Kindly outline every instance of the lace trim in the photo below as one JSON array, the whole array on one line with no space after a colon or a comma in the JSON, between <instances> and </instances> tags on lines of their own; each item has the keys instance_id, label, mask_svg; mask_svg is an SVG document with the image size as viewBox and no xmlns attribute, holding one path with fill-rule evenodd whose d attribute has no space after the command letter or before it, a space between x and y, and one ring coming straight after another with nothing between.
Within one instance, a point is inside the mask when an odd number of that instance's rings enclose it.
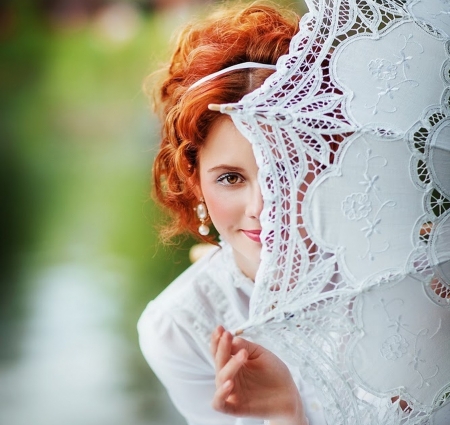
<instances>
[{"instance_id":1,"label":"lace trim","mask_svg":"<svg viewBox=\"0 0 450 425\"><path fill-rule=\"evenodd\" d=\"M444 409L450 406L450 364L444 361L450 349L450 242L450 2L446 0L388 0L338 1L308 0L310 11L301 21L300 32L292 41L289 54L279 59L277 70L260 89L246 96L240 103L221 106L253 145L265 207L261 215L263 250L251 302L250 320L244 324L249 335L270 340L280 356L298 365L309 383L315 385L329 423L336 425L395 425L432 424L446 425Z\"/></svg>"}]
</instances>

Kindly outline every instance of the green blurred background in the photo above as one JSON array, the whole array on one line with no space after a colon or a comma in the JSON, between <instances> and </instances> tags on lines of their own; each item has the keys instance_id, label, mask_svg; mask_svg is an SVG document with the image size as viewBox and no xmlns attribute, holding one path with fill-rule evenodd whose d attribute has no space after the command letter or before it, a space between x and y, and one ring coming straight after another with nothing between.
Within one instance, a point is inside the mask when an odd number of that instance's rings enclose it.
<instances>
[{"instance_id":1,"label":"green blurred background","mask_svg":"<svg viewBox=\"0 0 450 425\"><path fill-rule=\"evenodd\" d=\"M185 423L171 405L161 386L141 356L137 343L136 322L145 305L189 264L187 252L193 241L188 239L176 246L166 247L159 243L155 228L160 214L149 198L149 180L152 158L158 143L159 129L141 89L144 77L168 59L171 34L176 27L210 3L206 1L156 0L114 2L105 0L2 1L0 8L0 229L0 425L101 425L180 424Z\"/></svg>"}]
</instances>

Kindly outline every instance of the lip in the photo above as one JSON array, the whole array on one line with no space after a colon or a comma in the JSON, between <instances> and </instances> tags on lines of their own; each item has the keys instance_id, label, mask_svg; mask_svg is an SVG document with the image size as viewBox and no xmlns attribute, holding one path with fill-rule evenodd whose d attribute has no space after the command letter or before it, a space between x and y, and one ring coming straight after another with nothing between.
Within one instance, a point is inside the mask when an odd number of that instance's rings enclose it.
<instances>
[{"instance_id":1,"label":"lip","mask_svg":"<svg viewBox=\"0 0 450 425\"><path fill-rule=\"evenodd\" d=\"M261 234L261 230L242 230L243 233L250 239L255 242L260 243L261 243L260 234Z\"/></svg>"}]
</instances>

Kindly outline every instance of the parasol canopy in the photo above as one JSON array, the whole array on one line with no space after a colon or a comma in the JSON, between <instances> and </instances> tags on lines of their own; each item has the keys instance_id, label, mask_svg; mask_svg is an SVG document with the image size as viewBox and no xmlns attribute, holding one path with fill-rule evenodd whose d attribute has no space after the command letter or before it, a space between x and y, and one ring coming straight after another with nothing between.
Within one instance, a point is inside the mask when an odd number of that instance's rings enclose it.
<instances>
[{"instance_id":1,"label":"parasol canopy","mask_svg":"<svg viewBox=\"0 0 450 425\"><path fill-rule=\"evenodd\" d=\"M246 334L271 346L282 358L298 367L304 379L316 387L329 425L450 424L450 0L306 0L310 11L301 19L299 32L292 41L289 54L279 59L276 71L262 87L235 104L221 105L221 112L230 114L240 131L252 142L265 206L261 216L263 248L250 309L250 320L241 326Z\"/></svg>"}]
</instances>

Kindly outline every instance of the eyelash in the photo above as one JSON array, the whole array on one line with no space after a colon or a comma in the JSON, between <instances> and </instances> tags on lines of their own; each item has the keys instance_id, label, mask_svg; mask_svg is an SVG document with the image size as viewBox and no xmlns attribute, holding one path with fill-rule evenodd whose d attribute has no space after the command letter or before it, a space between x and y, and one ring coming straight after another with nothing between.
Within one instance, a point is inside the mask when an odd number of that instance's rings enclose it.
<instances>
[{"instance_id":1,"label":"eyelash","mask_svg":"<svg viewBox=\"0 0 450 425\"><path fill-rule=\"evenodd\" d=\"M227 173L222 175L217 179L217 181L218 183L226 186L233 186L239 183L242 183L244 180L242 176L236 173ZM239 180L235 182L234 183L230 183L227 179L231 178L236 178Z\"/></svg>"}]
</instances>

